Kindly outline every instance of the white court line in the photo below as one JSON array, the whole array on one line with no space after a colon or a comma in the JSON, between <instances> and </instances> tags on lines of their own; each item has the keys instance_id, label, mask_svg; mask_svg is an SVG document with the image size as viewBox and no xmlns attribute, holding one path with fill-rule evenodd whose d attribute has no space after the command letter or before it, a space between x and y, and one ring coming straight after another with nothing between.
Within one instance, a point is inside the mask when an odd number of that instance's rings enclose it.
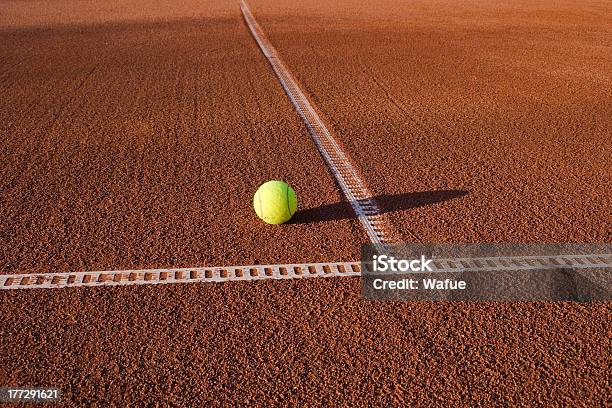
<instances>
[{"instance_id":1,"label":"white court line","mask_svg":"<svg viewBox=\"0 0 612 408\"><path fill-rule=\"evenodd\" d=\"M334 262L332 263L312 263L215 267L119 270L84 272L36 273L0 275L0 290L27 289L47 289L73 287L117 286L158 284L223 282L298 279L322 277L362 276L362 265L358 262ZM575 269L602 268L612 268L612 254L565 254L554 256L523 256L433 259L431 272L438 273L473 272L484 271L543 270L571 268Z\"/></svg>"},{"instance_id":2,"label":"white court line","mask_svg":"<svg viewBox=\"0 0 612 408\"><path fill-rule=\"evenodd\" d=\"M311 103L304 94L297 82L281 60L277 51L268 40L263 31L254 18L246 2L242 0L241 8L245 21L262 52L269 62L291 102L303 120L315 144L326 162L365 230L371 242L376 245L391 243L392 228L386 219L381 214L379 208L372 195L346 155L318 115Z\"/></svg>"},{"instance_id":3,"label":"white court line","mask_svg":"<svg viewBox=\"0 0 612 408\"><path fill-rule=\"evenodd\" d=\"M41 288L42 289L74 287L142 285L147 284L194 283L218 282L251 281L270 279L294 279L318 277L351 276L360 276L360 264L356 262L337 262L335 263L316 263L296 264L211 267L181 268L126 270L117 270L82 272L40 273L15 274L11 275L0 275L0 290Z\"/></svg>"}]
</instances>

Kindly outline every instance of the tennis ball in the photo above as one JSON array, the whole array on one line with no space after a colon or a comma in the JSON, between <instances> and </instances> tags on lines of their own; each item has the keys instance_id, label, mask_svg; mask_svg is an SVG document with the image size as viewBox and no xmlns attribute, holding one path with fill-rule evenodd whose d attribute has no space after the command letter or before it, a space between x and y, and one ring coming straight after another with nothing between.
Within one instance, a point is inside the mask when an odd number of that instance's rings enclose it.
<instances>
[{"instance_id":1,"label":"tennis ball","mask_svg":"<svg viewBox=\"0 0 612 408\"><path fill-rule=\"evenodd\" d=\"M287 183L277 180L272 180L266 182L259 187L254 196L253 201L254 210L260 219L269 224L281 224L287 222L297 210L297 200L295 192Z\"/></svg>"}]
</instances>

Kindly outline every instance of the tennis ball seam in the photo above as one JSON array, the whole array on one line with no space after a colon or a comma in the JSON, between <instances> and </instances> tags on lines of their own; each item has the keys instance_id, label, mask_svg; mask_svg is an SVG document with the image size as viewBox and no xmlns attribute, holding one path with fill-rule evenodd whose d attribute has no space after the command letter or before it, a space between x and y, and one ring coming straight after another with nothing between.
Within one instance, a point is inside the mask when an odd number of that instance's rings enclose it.
<instances>
[{"instance_id":1,"label":"tennis ball seam","mask_svg":"<svg viewBox=\"0 0 612 408\"><path fill-rule=\"evenodd\" d=\"M265 220L265 216L263 211L263 207L261 199L261 193L258 191L257 193L259 205L259 211L261 215L261 218Z\"/></svg>"},{"instance_id":2,"label":"tennis ball seam","mask_svg":"<svg viewBox=\"0 0 612 408\"><path fill-rule=\"evenodd\" d=\"M286 194L286 202L288 213L288 218L291 218L292 214L291 215L291 210L289 202L289 185L287 184L285 184Z\"/></svg>"}]
</instances>

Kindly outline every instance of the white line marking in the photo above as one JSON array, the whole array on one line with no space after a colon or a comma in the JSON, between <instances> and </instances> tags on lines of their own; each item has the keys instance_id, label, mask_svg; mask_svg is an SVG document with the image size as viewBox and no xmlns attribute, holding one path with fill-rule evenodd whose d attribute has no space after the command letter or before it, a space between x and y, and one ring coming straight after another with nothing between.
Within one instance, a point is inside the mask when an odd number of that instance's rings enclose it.
<instances>
[{"instance_id":1,"label":"white line marking","mask_svg":"<svg viewBox=\"0 0 612 408\"><path fill-rule=\"evenodd\" d=\"M254 18L246 2L242 1L241 8L245 20L251 32L262 52L268 60L286 93L297 111L305 123L313 140L321 154L327 163L342 190L359 219L372 243L378 245L392 242L390 237L391 227L386 221L380 219L380 210L372 195L346 156L298 85L296 81L280 59L278 53L266 37L263 31Z\"/></svg>"},{"instance_id":2,"label":"white line marking","mask_svg":"<svg viewBox=\"0 0 612 408\"><path fill-rule=\"evenodd\" d=\"M6 275L0 275L0 290L42 288L46 289L57 288L91 286L113 286L180 283L229 282L234 281L251 281L269 279L294 279L318 277L360 276L360 264L356 262L339 262L337 263L317 263L297 264L212 267L126 270L117 270L82 272L40 273L33 273Z\"/></svg>"},{"instance_id":3,"label":"white line marking","mask_svg":"<svg viewBox=\"0 0 612 408\"><path fill-rule=\"evenodd\" d=\"M35 273L0 275L0 290L27 289L48 289L72 287L114 286L183 283L195 283L295 279L323 277L362 276L362 265L358 262L338 262L334 263L314 263L212 267L153 269L96 271L86 272ZM442 259L434 258L432 268L434 273L484 271L539 270L566 268L584 269L589 268L612 268L612 254L568 254L555 256L520 256Z\"/></svg>"}]
</instances>

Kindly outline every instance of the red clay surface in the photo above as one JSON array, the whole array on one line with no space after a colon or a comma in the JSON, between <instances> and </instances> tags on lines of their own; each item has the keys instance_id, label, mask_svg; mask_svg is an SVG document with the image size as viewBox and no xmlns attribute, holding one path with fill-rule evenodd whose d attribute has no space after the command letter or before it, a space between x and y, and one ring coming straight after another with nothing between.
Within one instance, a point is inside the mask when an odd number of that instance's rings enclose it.
<instances>
[{"instance_id":1,"label":"red clay surface","mask_svg":"<svg viewBox=\"0 0 612 408\"><path fill-rule=\"evenodd\" d=\"M368 8L360 1L335 2L333 7L321 2L308 2L299 8L290 1L278 2L254 0L251 9L291 70L311 96L352 159L358 163L370 188L377 194L406 241L416 235L424 242L492 242L523 241L554 242L610 242L612 127L612 40L610 34L612 6L597 2L524 2L508 5L504 2L412 1L408 2L384 1Z\"/></svg>"},{"instance_id":2,"label":"red clay surface","mask_svg":"<svg viewBox=\"0 0 612 408\"><path fill-rule=\"evenodd\" d=\"M609 339L610 304L564 303L378 303L361 301L358 280L349 278L319 279L306 282L245 282L209 285L178 285L163 287L104 288L30 291L6 291L2 295L2 383L14 385L40 384L60 386L73 406L103 405L134 406L157 403L161 406L254 405L344 406L348 405L489 406L553 405L603 406L608 397Z\"/></svg>"},{"instance_id":3,"label":"red clay surface","mask_svg":"<svg viewBox=\"0 0 612 408\"><path fill-rule=\"evenodd\" d=\"M356 259L363 234L295 113L243 23L236 3L196 2L177 7L161 2L135 2L120 7L62 2L9 2L0 19L1 65L0 269L1 273ZM604 405L608 400L611 303L373 303L360 300L358 279L339 278L305 281L0 292L0 386L56 386L64 390L63 406L119 405L327 405ZM251 3L254 14L323 115L406 240L414 234L422 241L610 241L610 49L608 6L595 3L527 3L504 7L491 3L381 3L374 7L352 0L333 5L260 2ZM293 224L274 229L256 221L249 197L264 179L281 177L295 186L303 212ZM416 151L430 157L416 165L406 162Z\"/></svg>"},{"instance_id":4,"label":"red clay surface","mask_svg":"<svg viewBox=\"0 0 612 408\"><path fill-rule=\"evenodd\" d=\"M252 196L261 182L280 177L295 187L302 210L341 202L341 196L326 166L266 64L236 13L234 17L164 23L112 24L72 27L7 30L2 33L7 61L14 62L3 72L2 133L1 205L0 270L4 273L211 265L215 266L288 262L352 260L358 258L358 243L366 238L353 219L307 225L308 218L297 217L295 224L272 228L258 221L252 207Z\"/></svg>"}]
</instances>

